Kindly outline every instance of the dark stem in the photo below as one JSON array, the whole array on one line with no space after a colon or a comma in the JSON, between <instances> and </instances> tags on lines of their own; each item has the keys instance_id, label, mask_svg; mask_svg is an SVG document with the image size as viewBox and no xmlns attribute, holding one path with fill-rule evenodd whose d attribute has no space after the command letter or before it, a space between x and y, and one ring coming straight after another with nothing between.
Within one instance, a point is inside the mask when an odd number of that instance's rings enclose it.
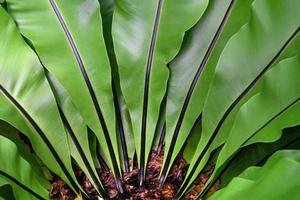
<instances>
[{"instance_id":1,"label":"dark stem","mask_svg":"<svg viewBox=\"0 0 300 200\"><path fill-rule=\"evenodd\" d=\"M166 122L164 122L163 128L162 128L159 141L158 145L156 150L158 155L160 155L161 152L163 148L164 142L166 131Z\"/></svg>"},{"instance_id":2,"label":"dark stem","mask_svg":"<svg viewBox=\"0 0 300 200\"><path fill-rule=\"evenodd\" d=\"M228 116L235 107L248 93L263 76L271 67L276 61L278 58L290 43L296 36L300 30L299 26L296 31L292 34L281 48L273 58L268 64L255 78L246 88L235 100L226 111L222 117L213 133L208 142L195 163L195 164L192 169L191 172L182 186L178 194L182 192L187 185L196 169L199 164L217 135L218 132L227 118Z\"/></svg>"},{"instance_id":3,"label":"dark stem","mask_svg":"<svg viewBox=\"0 0 300 200\"><path fill-rule=\"evenodd\" d=\"M118 96L122 96L119 83L118 65L114 49L112 35L111 36L112 22L112 13L105 13L106 9L112 9L107 7L103 1L99 0L99 4L101 5L100 13L102 17L102 24L103 34L106 50L112 70L112 86L114 101L115 111L120 139L121 145L122 150L123 162L125 168L125 172L129 172L130 170L130 165L128 153L126 140L124 127L121 109L120 110L121 105L119 105L119 101Z\"/></svg>"},{"instance_id":4,"label":"dark stem","mask_svg":"<svg viewBox=\"0 0 300 200\"><path fill-rule=\"evenodd\" d=\"M170 147L170 149L167 154L166 161L162 170L160 181L162 183L165 181L167 172L168 172L169 166L173 163L170 163L176 143L181 127L183 121L185 116L186 111L190 101L192 95L200 76L216 44L219 37L228 18L234 3L234 0L232 0L222 20L220 25L217 30L205 54L194 77L187 94L177 122L171 142Z\"/></svg>"},{"instance_id":5,"label":"dark stem","mask_svg":"<svg viewBox=\"0 0 300 200\"><path fill-rule=\"evenodd\" d=\"M62 110L59 105L57 105L59 110L60 115L65 127L71 138L77 150L89 173L93 181L96 185L97 189L102 197L103 197L107 196L100 182L99 181L98 177L94 172L92 169L91 165L89 163L88 159L87 159L83 150L77 138L76 137L74 132L71 127Z\"/></svg>"},{"instance_id":6,"label":"dark stem","mask_svg":"<svg viewBox=\"0 0 300 200\"><path fill-rule=\"evenodd\" d=\"M58 19L72 49L74 55L80 68L82 75L84 79L92 100L100 123L103 131L106 142L108 148L112 163L116 181L117 186L120 193L124 193L124 189L121 181L121 177L113 147L109 134L106 123L104 118L97 98L92 85L82 60L78 50L73 39L69 30L56 4L54 0L49 0L52 7Z\"/></svg>"},{"instance_id":7,"label":"dark stem","mask_svg":"<svg viewBox=\"0 0 300 200\"><path fill-rule=\"evenodd\" d=\"M78 152L88 171L88 172L96 185L97 189L100 193L101 196L106 196L105 192L100 182L99 181L98 177L94 172L86 156L72 128L63 111L59 104L58 99L59 97L55 98L55 99L60 116L63 122L65 129L66 127L67 132L70 136ZM56 97L56 92L50 77L49 78L49 73L42 63L45 71L45 75L47 79L51 89L55 97ZM40 61L42 64L41 60Z\"/></svg>"},{"instance_id":8,"label":"dark stem","mask_svg":"<svg viewBox=\"0 0 300 200\"><path fill-rule=\"evenodd\" d=\"M31 194L32 195L36 198L42 200L47 200L41 196L32 190L30 190L32 189L28 187L23 184L13 177L6 173L0 170L0 175L1 175L10 180L20 187L24 190Z\"/></svg>"},{"instance_id":9,"label":"dark stem","mask_svg":"<svg viewBox=\"0 0 300 200\"><path fill-rule=\"evenodd\" d=\"M224 173L231 165L237 156L239 151L236 151L226 163L222 168L221 170L215 177L211 182L200 195L200 197L204 197L215 183ZM284 113L290 108L299 102L300 98L297 99L287 106L285 108L275 115L255 132L252 136L247 139L241 146L243 146L260 131L270 124L270 123ZM290 142L286 145L284 146L288 146L298 140L300 138L296 138L296 139ZM265 157L267 158L275 152L273 152L267 156ZM264 160L265 160L264 158L261 162Z\"/></svg>"},{"instance_id":10,"label":"dark stem","mask_svg":"<svg viewBox=\"0 0 300 200\"><path fill-rule=\"evenodd\" d=\"M71 175L63 163L63 162L56 151L55 150L51 143L46 136L46 135L34 120L29 114L17 101L13 96L11 96L9 92L1 85L0 86L0 90L7 98L22 114L31 125L34 129L39 135L46 145L52 154L54 158L58 164L59 165L69 181L71 183L75 190L79 191L79 189L77 185L73 179Z\"/></svg>"},{"instance_id":11,"label":"dark stem","mask_svg":"<svg viewBox=\"0 0 300 200\"><path fill-rule=\"evenodd\" d=\"M100 153L99 151L100 151L99 147L99 143L97 141L96 153L97 151L97 156L99 160L100 165L102 169L102 170L108 172L106 171L110 171L110 170L106 162L103 157Z\"/></svg>"},{"instance_id":12,"label":"dark stem","mask_svg":"<svg viewBox=\"0 0 300 200\"><path fill-rule=\"evenodd\" d=\"M149 53L147 63L145 78L144 94L143 105L142 121L141 134L141 140L140 161L140 169L139 184L141 187L144 183L145 179L145 159L146 131L147 117L148 105L150 77L151 69L152 65L153 57L156 41L158 31L159 21L161 13L161 9L163 1L164 0L159 0L156 14L155 19L154 27L153 29L152 36Z\"/></svg>"}]
</instances>

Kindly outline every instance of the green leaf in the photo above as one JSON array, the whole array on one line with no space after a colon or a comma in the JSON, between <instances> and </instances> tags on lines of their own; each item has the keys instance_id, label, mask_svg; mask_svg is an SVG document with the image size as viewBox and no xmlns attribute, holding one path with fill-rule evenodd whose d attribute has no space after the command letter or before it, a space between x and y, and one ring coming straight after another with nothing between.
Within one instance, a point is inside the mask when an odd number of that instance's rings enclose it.
<instances>
[{"instance_id":1,"label":"green leaf","mask_svg":"<svg viewBox=\"0 0 300 200\"><path fill-rule=\"evenodd\" d=\"M248 146L243 147L234 157L230 159L229 163L226 164L227 167L221 172L223 173L219 175L221 182L222 187L226 186L234 177L239 175L242 172L249 166L257 165L262 162L268 158L275 152L280 149L299 149L300 135L300 125L295 127L283 130L282 137L278 141L270 143L258 143L252 144Z\"/></svg>"},{"instance_id":2,"label":"green leaf","mask_svg":"<svg viewBox=\"0 0 300 200\"><path fill-rule=\"evenodd\" d=\"M37 164L36 159L38 159L34 153L31 143L28 137L27 137L12 126L5 122L1 120L0 121L0 135L4 136L5 137L14 142L17 147L18 147L18 151L21 156L33 165L36 164ZM39 164L36 166L34 167L39 167Z\"/></svg>"},{"instance_id":3,"label":"green leaf","mask_svg":"<svg viewBox=\"0 0 300 200\"><path fill-rule=\"evenodd\" d=\"M59 1L51 0L46 1L34 0L26 0L22 1L14 0L7 1L9 11L17 23L22 33L32 44L44 65L65 89L70 96L74 104L81 114L85 122L93 131L96 135L109 162L111 168L118 179L120 177L118 153L118 146L115 123L115 112L113 102L113 96L111 86L111 73L105 47L104 40L101 33L102 28L100 12L98 1L94 0Z\"/></svg>"},{"instance_id":4,"label":"green leaf","mask_svg":"<svg viewBox=\"0 0 300 200\"><path fill-rule=\"evenodd\" d=\"M129 172L130 170L130 161L132 161L135 152L134 135L133 137L132 125L128 109L123 96L120 86L120 82L118 65L116 57L114 50L113 41L111 33L112 25L113 14L114 0L99 0L101 8L102 21L103 27L103 34L105 42L110 64L112 72L112 85L114 97L114 103L116 112L116 116L118 129L117 129L120 143L121 147L120 158L122 162L124 171Z\"/></svg>"},{"instance_id":5,"label":"green leaf","mask_svg":"<svg viewBox=\"0 0 300 200\"><path fill-rule=\"evenodd\" d=\"M72 169L69 148L65 131L60 119L59 113L57 109L54 97L45 77L43 69L34 53L30 49L23 40L14 23L1 6L0 11L1 18L0 25L0 54L2 55L0 58L0 101L1 107L0 114L0 118L12 125L27 136L31 140L34 150L41 160L48 166L50 170L58 175L70 185L74 189L78 188L75 176Z\"/></svg>"},{"instance_id":6,"label":"green leaf","mask_svg":"<svg viewBox=\"0 0 300 200\"><path fill-rule=\"evenodd\" d=\"M17 199L21 199L22 196L26 197L27 195L31 197L31 199L48 199L49 182L36 171L40 171L40 169L37 169L18 154L18 148L13 142L2 136L0 136L0 159L3 161L0 166L0 179L6 181L12 185L14 190L14 193Z\"/></svg>"},{"instance_id":7,"label":"green leaf","mask_svg":"<svg viewBox=\"0 0 300 200\"><path fill-rule=\"evenodd\" d=\"M257 142L272 142L278 140L280 137L283 129L289 127L299 124L300 120L296 116L300 116L300 86L300 82L297 74L300 73L300 63L299 56L297 56L292 58L286 59L278 63L273 69L268 72L262 80L263 86L259 94L258 94L253 97L241 107L238 113L234 124L227 140L218 158L215 169L216 169L208 182L208 184L219 176L223 169L231 163L230 159L244 146ZM251 138L257 136L256 141L250 142ZM200 166L197 170L201 170Z\"/></svg>"},{"instance_id":8,"label":"green leaf","mask_svg":"<svg viewBox=\"0 0 300 200\"><path fill-rule=\"evenodd\" d=\"M223 1L211 0L203 16L193 28L186 33L180 52L170 64L170 77L168 90L167 107L167 119L166 150L169 154L165 158L165 172L167 167L170 167L188 136L195 121L201 114L210 84L214 75L214 71L221 52L229 39L241 26L247 22L250 14L250 5L253 0L239 1L225 0Z\"/></svg>"},{"instance_id":9,"label":"green leaf","mask_svg":"<svg viewBox=\"0 0 300 200\"><path fill-rule=\"evenodd\" d=\"M89 145L88 134L87 127L82 118L82 117L75 107L69 96L64 89L56 79L50 73L46 71L46 76L57 102L59 109L61 118L62 118L66 130L69 134L68 135L70 149L72 156L83 171L101 195L105 193L97 173L90 150Z\"/></svg>"},{"instance_id":10,"label":"green leaf","mask_svg":"<svg viewBox=\"0 0 300 200\"><path fill-rule=\"evenodd\" d=\"M209 152L212 150L211 146L219 134L223 135L219 132L222 128L224 122L234 109L238 108L240 104L253 88L256 84L270 68L274 65L281 54L294 39L299 31L299 20L296 20L295 16L299 15L295 5L300 5L298 0L288 2L280 0L273 1L267 0L261 1L255 1L252 6L252 15L250 21L237 32L230 40L227 44L219 60L214 79L211 86L203 111L203 129L200 141L186 179L187 180L183 187L184 188L189 184L191 179L194 179L204 165L209 156ZM278 15L279 10L281 14Z\"/></svg>"},{"instance_id":11,"label":"green leaf","mask_svg":"<svg viewBox=\"0 0 300 200\"><path fill-rule=\"evenodd\" d=\"M229 199L243 199L247 200L254 199L270 199L274 200L287 199L295 200L299 198L300 192L296 189L300 187L299 177L300 163L300 150L286 150L277 152L271 157L263 167L251 167L246 170L240 175L232 180L227 187L215 193L209 200L220 199L224 200Z\"/></svg>"},{"instance_id":12,"label":"green leaf","mask_svg":"<svg viewBox=\"0 0 300 200\"><path fill-rule=\"evenodd\" d=\"M215 171L208 182L216 180L232 162L233 156L244 146L260 142L272 142L277 140L281 137L282 131L285 128L300 124L300 119L296 116L300 116L300 82L297 74L300 73L300 61L299 56L287 59L280 62L266 74L262 81L264 86L259 94L253 97L241 107L238 113L234 124L227 140L219 156L215 167ZM253 141L252 138L256 138Z\"/></svg>"},{"instance_id":13,"label":"green leaf","mask_svg":"<svg viewBox=\"0 0 300 200\"><path fill-rule=\"evenodd\" d=\"M298 74L300 74L300 57L299 56L283 60L268 73L264 78L264 86L262 92L253 97L245 104L241 108L238 114L235 122L227 140L219 156L214 174L218 174L220 169L229 158L233 155L243 146L259 142L269 142L276 141L281 135L283 129L289 127L300 124L300 80ZM250 140L256 136L255 140ZM270 137L275 139L268 140Z\"/></svg>"},{"instance_id":14,"label":"green leaf","mask_svg":"<svg viewBox=\"0 0 300 200\"><path fill-rule=\"evenodd\" d=\"M113 37L119 70L121 87L133 124L133 130L140 169L141 182L143 182L145 167L152 144L159 115L160 105L166 92L168 73L167 65L178 52L182 41L184 32L193 26L203 13L207 5L208 0L201 1L195 0L186 1L176 0L175 1L163 0L150 1L146 0L141 1L135 0L117 0L115 6L115 11L113 19Z\"/></svg>"}]
</instances>

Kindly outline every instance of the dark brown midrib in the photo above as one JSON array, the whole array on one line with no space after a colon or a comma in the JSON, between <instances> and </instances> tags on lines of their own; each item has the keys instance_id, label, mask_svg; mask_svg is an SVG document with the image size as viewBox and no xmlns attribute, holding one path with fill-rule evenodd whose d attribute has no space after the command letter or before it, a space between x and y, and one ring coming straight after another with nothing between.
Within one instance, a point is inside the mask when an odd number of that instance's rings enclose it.
<instances>
[{"instance_id":1,"label":"dark brown midrib","mask_svg":"<svg viewBox=\"0 0 300 200\"><path fill-rule=\"evenodd\" d=\"M255 78L246 88L235 100L229 107L224 114L218 124L208 142L205 146L203 150L198 158L195 163L189 175L186 179L179 192L178 195L182 195L179 193L183 192L184 188L185 188L192 177L200 162L214 140L217 135L218 132L222 126L224 122L228 116L235 107L248 93L263 76L273 65L282 53L287 47L295 37L296 37L300 30L300 27L298 27L279 50L272 59L267 65Z\"/></svg>"},{"instance_id":2,"label":"dark brown midrib","mask_svg":"<svg viewBox=\"0 0 300 200\"><path fill-rule=\"evenodd\" d=\"M122 92L117 92L121 90L120 89L118 69L118 65L114 49L112 35L110 34L105 34L109 32L111 32L112 26L112 15L107 15L109 14L105 13L103 8L106 6L104 2L100 0L98 0L100 4L101 10L100 8L100 13L102 17L102 24L103 34L105 45L106 50L109 60L110 65L112 69L112 82L112 88L114 100L115 111L117 120L117 124L119 129L119 133L121 145L123 160L124 167L125 172L130 172L130 163L129 159L126 139L123 120L122 115L121 108L120 110L121 106L119 103L119 95L122 96ZM115 73L113 72L113 68L115 68ZM105 23L106 22L110 25L106 25Z\"/></svg>"},{"instance_id":3,"label":"dark brown midrib","mask_svg":"<svg viewBox=\"0 0 300 200\"><path fill-rule=\"evenodd\" d=\"M182 123L188 106L192 95L200 76L214 48L226 22L229 16L233 6L234 2L234 0L232 0L228 7L224 16L212 40L204 56L194 77L187 94L177 122L173 135L168 153L166 159L164 166L161 173L160 181L162 184L165 180L166 176L171 160L175 146Z\"/></svg>"},{"instance_id":4,"label":"dark brown midrib","mask_svg":"<svg viewBox=\"0 0 300 200\"><path fill-rule=\"evenodd\" d=\"M100 123L103 131L106 142L109 152L113 166L113 168L119 192L122 193L124 192L123 185L122 185L120 172L118 166L116 157L114 152L112 143L110 139L109 132L104 118L101 109L91 82L88 75L80 55L78 50L73 39L69 30L56 4L54 0L49 0L50 3L65 34L72 49L74 55L76 59L83 77L84 79L90 95Z\"/></svg>"},{"instance_id":5,"label":"dark brown midrib","mask_svg":"<svg viewBox=\"0 0 300 200\"><path fill-rule=\"evenodd\" d=\"M63 122L67 131L69 134L83 162L87 169L87 170L91 177L93 181L96 185L97 189L102 197L106 197L106 194L102 186L92 168L79 142L77 138L76 137L74 132L65 115L59 105L60 104L57 104L60 115Z\"/></svg>"},{"instance_id":6,"label":"dark brown midrib","mask_svg":"<svg viewBox=\"0 0 300 200\"><path fill-rule=\"evenodd\" d=\"M75 189L79 191L79 189L77 185L73 179L71 175L63 163L63 162L48 139L45 134L42 130L34 120L27 112L9 92L1 85L0 86L0 90L9 101L17 108L31 125L39 135L46 145L52 154L54 158L57 162L60 167L65 174L68 179L74 188Z\"/></svg>"},{"instance_id":7,"label":"dark brown midrib","mask_svg":"<svg viewBox=\"0 0 300 200\"><path fill-rule=\"evenodd\" d=\"M163 0L159 0L156 13L154 26L153 29L150 47L148 57L146 69L145 80L144 91L143 108L142 119L141 134L141 138L140 159L140 169L139 184L141 187L144 183L145 179L145 161L146 163L145 157L146 133L147 118L149 93L150 77L151 71L154 52L158 30L159 23L161 12L161 11Z\"/></svg>"},{"instance_id":8,"label":"dark brown midrib","mask_svg":"<svg viewBox=\"0 0 300 200\"><path fill-rule=\"evenodd\" d=\"M26 191L35 197L40 200L47 200L32 190L28 187L23 184L13 177L6 173L0 170L0 175L1 175L10 180L20 187L24 190Z\"/></svg>"},{"instance_id":9,"label":"dark brown midrib","mask_svg":"<svg viewBox=\"0 0 300 200\"><path fill-rule=\"evenodd\" d=\"M46 78L47 78L49 85L54 95L56 103L60 116L61 119L67 131L66 131L70 136L79 154L91 177L96 185L97 189L102 196L105 196L105 192L102 186L93 170L79 142L72 128L59 103L59 100L56 98L59 98L56 94L55 88L52 81L51 80L50 76L50 72L45 68L42 62L39 57L40 62L44 69Z\"/></svg>"},{"instance_id":10,"label":"dark brown midrib","mask_svg":"<svg viewBox=\"0 0 300 200\"><path fill-rule=\"evenodd\" d=\"M252 136L247 139L241 146L243 146L249 141L260 131L270 124L271 122L279 117L296 104L300 101L300 98L298 98L292 102L284 108L279 112L277 113L252 134ZM224 173L233 162L237 156L238 154L238 150L237 150L226 163L211 182L199 196L199 197L203 197L208 193L210 189L215 183ZM299 138L298 138L285 145L288 146L297 140L299 140ZM266 157L268 157L267 155Z\"/></svg>"}]
</instances>

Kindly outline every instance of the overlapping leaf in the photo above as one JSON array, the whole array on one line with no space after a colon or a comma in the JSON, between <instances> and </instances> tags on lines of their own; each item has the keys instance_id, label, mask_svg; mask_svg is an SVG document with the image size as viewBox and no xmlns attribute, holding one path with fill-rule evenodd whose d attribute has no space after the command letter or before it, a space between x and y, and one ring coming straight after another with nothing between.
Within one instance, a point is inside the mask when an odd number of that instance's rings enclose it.
<instances>
[{"instance_id":1,"label":"overlapping leaf","mask_svg":"<svg viewBox=\"0 0 300 200\"><path fill-rule=\"evenodd\" d=\"M298 75L300 72L300 60L298 56L297 57L286 59L281 62L273 69L268 73L264 79L264 87L261 93L255 96L242 106L238 114L228 139L220 154L216 165L216 169L212 177L219 174L225 162L237 152L240 147L254 143L261 142L269 142L279 139L284 128L300 124L299 115L300 117L300 81Z\"/></svg>"},{"instance_id":2,"label":"overlapping leaf","mask_svg":"<svg viewBox=\"0 0 300 200\"><path fill-rule=\"evenodd\" d=\"M83 170L89 179L100 193L103 195L104 191L101 185L93 160L89 145L88 132L87 127L84 122L80 114L75 107L69 96L64 89L54 77L48 72L46 72L47 79L51 87L53 93L56 99L59 108L60 115L63 121L65 128L68 133L69 144L71 153L74 159L82 170Z\"/></svg>"},{"instance_id":3,"label":"overlapping leaf","mask_svg":"<svg viewBox=\"0 0 300 200\"><path fill-rule=\"evenodd\" d=\"M168 84L167 103L166 122L167 120L166 144L165 148L166 152L164 169L162 173L165 174L170 167L188 136L195 121L201 114L210 84L213 77L215 68L220 55L225 45L231 36L243 25L247 22L249 17L251 0L243 1L235 1L229 0L221 1L211 0L203 16L199 21L186 35L179 53L176 57L170 64L170 79Z\"/></svg>"},{"instance_id":4,"label":"overlapping leaf","mask_svg":"<svg viewBox=\"0 0 300 200\"><path fill-rule=\"evenodd\" d=\"M224 134L229 134L221 130L222 126L226 121L227 117L236 112L241 103L247 99L247 95L265 73L270 69L290 43L293 42L299 31L299 21L293 17L300 13L295 9L295 5L300 3L297 1L290 1L289 4L280 0L275 1L264 0L260 1L255 1L252 6L252 13L250 21L235 34L230 40L221 55L215 75L203 112L203 129L201 139L187 176L183 189L194 179L204 166L209 157L209 152L214 148L210 146L215 142L218 146L221 143L214 140L218 136L224 138ZM280 9L281 15L276 14ZM284 3L284 9L281 8ZM229 118L230 124L232 119ZM274 31L279 29L282 31Z\"/></svg>"},{"instance_id":5,"label":"overlapping leaf","mask_svg":"<svg viewBox=\"0 0 300 200\"><path fill-rule=\"evenodd\" d=\"M39 173L40 169L36 168L18 154L18 148L13 142L2 136L0 136L0 159L3 161L0 166L0 180L3 181L3 180L13 186L13 190L14 196L18 199L48 199L49 182Z\"/></svg>"},{"instance_id":6,"label":"overlapping leaf","mask_svg":"<svg viewBox=\"0 0 300 200\"><path fill-rule=\"evenodd\" d=\"M44 65L65 89L70 96L72 101L81 114L85 122L93 131L101 142L102 148L111 168L117 177L120 177L118 153L118 144L115 123L115 115L111 85L111 73L101 30L102 25L98 1L94 0L85 1L85 0L68 1L46 0L42 1L38 0L26 0L22 1L14 0L7 1L8 9L11 14L16 21L21 32L32 44Z\"/></svg>"},{"instance_id":7,"label":"overlapping leaf","mask_svg":"<svg viewBox=\"0 0 300 200\"><path fill-rule=\"evenodd\" d=\"M55 101L50 88L44 75L44 72L36 56L24 42L14 23L3 9L4 8L0 7L0 32L1 36L0 61L0 102L1 106L0 113L0 118L12 125L30 138L32 144L35 151L40 158L51 170L62 178L72 187L76 187L75 176L72 170L70 153L66 135L57 110Z\"/></svg>"},{"instance_id":8,"label":"overlapping leaf","mask_svg":"<svg viewBox=\"0 0 300 200\"><path fill-rule=\"evenodd\" d=\"M173 1L167 0L161 0L151 1L145 0L141 1L135 0L118 0L116 3L113 21L113 28L112 32L119 69L121 87L133 124L133 130L138 158L141 171L141 180L143 183L144 170L152 144L156 126L158 120L160 105L166 91L168 72L167 65L179 50L183 37L184 32L194 25L204 11L207 5L208 0L202 1L197 0L185 1L177 0Z\"/></svg>"},{"instance_id":9,"label":"overlapping leaf","mask_svg":"<svg viewBox=\"0 0 300 200\"><path fill-rule=\"evenodd\" d=\"M128 172L130 169L130 159L132 162L135 151L134 136L133 137L132 125L127 106L124 99L120 86L119 70L114 49L112 37L111 33L113 14L114 0L99 0L101 8L102 21L103 27L103 34L110 63L111 68L112 72L112 85L114 97L114 102L115 106L117 123L118 127L117 131L119 132L118 137L119 135L120 142L121 158L124 170Z\"/></svg>"},{"instance_id":10,"label":"overlapping leaf","mask_svg":"<svg viewBox=\"0 0 300 200\"><path fill-rule=\"evenodd\" d=\"M241 173L247 168L251 166L258 165L262 163L272 155L275 151L282 149L299 149L300 145L300 125L295 127L290 128L283 130L282 137L278 141L270 143L257 143L247 146L243 147L238 153L234 155L226 165L226 166L218 176L221 183L221 187L226 186L233 178L237 176Z\"/></svg>"},{"instance_id":11,"label":"overlapping leaf","mask_svg":"<svg viewBox=\"0 0 300 200\"><path fill-rule=\"evenodd\" d=\"M277 152L271 157L263 167L251 167L246 170L240 175L232 180L227 187L217 192L210 198L211 200L216 199L231 199L235 198L240 199L240 198L248 200L253 199L271 199L278 200L287 198L293 200L298 199L299 195L299 190L295 189L300 187L299 177L300 163L299 165L300 158L299 160L300 150L286 150ZM287 183L289 184L282 184Z\"/></svg>"}]
</instances>

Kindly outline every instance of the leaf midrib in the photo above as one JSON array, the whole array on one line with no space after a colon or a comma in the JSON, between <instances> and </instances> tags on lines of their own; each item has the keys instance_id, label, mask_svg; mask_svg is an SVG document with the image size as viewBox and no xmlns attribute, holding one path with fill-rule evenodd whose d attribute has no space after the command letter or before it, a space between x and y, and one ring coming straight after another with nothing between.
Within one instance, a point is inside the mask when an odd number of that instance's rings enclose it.
<instances>
[{"instance_id":1,"label":"leaf midrib","mask_svg":"<svg viewBox=\"0 0 300 200\"><path fill-rule=\"evenodd\" d=\"M163 2L163 0L159 0L157 7L152 35L149 52L148 53L147 63L146 67L145 80L144 90L143 107L142 119L141 134L141 138L140 159L140 178L139 182L140 186L143 185L145 176L145 161L146 163L145 157L146 133L147 119L148 105L149 93L150 77L152 65L155 46L156 43L159 24L159 22L161 14L161 10Z\"/></svg>"},{"instance_id":2,"label":"leaf midrib","mask_svg":"<svg viewBox=\"0 0 300 200\"><path fill-rule=\"evenodd\" d=\"M279 112L277 113L270 119L266 122L253 133L241 146L241 147L243 146L249 141L259 132L267 126L273 121L275 120L283 114L287 112L291 107L297 104L300 100L300 98L297 98L285 107ZM215 181L219 179L233 162L238 154L238 153L239 148L231 157L222 168L222 169L215 177L211 182L200 195L200 197L201 197L205 196L212 186L214 185ZM293 141L284 146L287 146L295 141L294 139ZM299 138L295 139L298 140Z\"/></svg>"},{"instance_id":3,"label":"leaf midrib","mask_svg":"<svg viewBox=\"0 0 300 200\"><path fill-rule=\"evenodd\" d=\"M0 171L0 175L1 175L10 180L20 187L24 190L26 191L38 199L43 200L47 200L41 196L34 191L30 189L32 188L28 187L22 183L20 182L16 179L8 174L1 170Z\"/></svg>"},{"instance_id":4,"label":"leaf midrib","mask_svg":"<svg viewBox=\"0 0 300 200\"><path fill-rule=\"evenodd\" d=\"M209 140L198 158L195 163L190 173L179 192L182 192L183 190L187 185L189 181L192 177L198 165L214 140L217 135L218 132L222 126L224 122L228 116L235 107L248 93L254 86L263 76L275 63L279 57L291 42L297 35L300 31L300 27L298 27L279 50L272 59L267 65L255 78L246 88L235 100L229 107L224 114L218 124Z\"/></svg>"},{"instance_id":5,"label":"leaf midrib","mask_svg":"<svg viewBox=\"0 0 300 200\"><path fill-rule=\"evenodd\" d=\"M161 177L160 182L164 182L171 160L176 143L185 115L187 109L192 95L202 72L205 67L210 56L212 52L225 25L233 7L235 0L232 0L229 5L221 22L215 34L199 66L190 86L184 101L175 129L172 137L170 146L166 159L163 169L161 173Z\"/></svg>"},{"instance_id":6,"label":"leaf midrib","mask_svg":"<svg viewBox=\"0 0 300 200\"><path fill-rule=\"evenodd\" d=\"M65 174L68 179L74 188L77 190L79 189L77 185L61 159L58 154L55 150L51 143L46 136L46 135L35 121L29 114L15 98L0 84L0 91L2 91L2 93L17 109L17 110L21 112L22 114L34 129L39 135L46 145L52 154L54 158L57 162L60 167Z\"/></svg>"},{"instance_id":7,"label":"leaf midrib","mask_svg":"<svg viewBox=\"0 0 300 200\"><path fill-rule=\"evenodd\" d=\"M81 72L84 79L90 95L95 109L98 117L98 119L102 128L108 149L111 159L113 166L114 173L117 183L118 188L122 194L123 192L123 188L120 179L121 175L120 174L117 160L114 152L112 143L110 138L108 129L104 118L97 98L94 89L90 80L79 52L71 34L59 9L56 4L54 0L49 0L50 3L52 8L55 13L58 20L68 40L68 42L72 49L73 54L75 57L79 66Z\"/></svg>"}]
</instances>

